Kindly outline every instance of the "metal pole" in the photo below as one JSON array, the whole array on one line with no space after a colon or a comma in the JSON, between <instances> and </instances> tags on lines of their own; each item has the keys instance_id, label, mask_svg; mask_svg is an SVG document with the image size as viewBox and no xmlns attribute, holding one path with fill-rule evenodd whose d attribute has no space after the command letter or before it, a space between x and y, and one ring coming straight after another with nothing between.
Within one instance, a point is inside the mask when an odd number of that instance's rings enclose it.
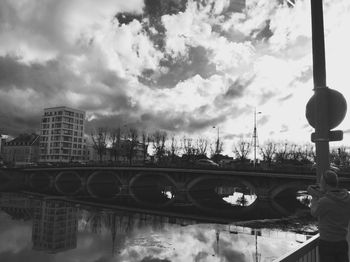
<instances>
[{"instance_id":1,"label":"metal pole","mask_svg":"<svg viewBox=\"0 0 350 262\"><path fill-rule=\"evenodd\" d=\"M319 96L315 106L316 119L315 124L315 132L318 138L315 142L316 148L316 164L317 182L320 182L320 179L325 170L329 169L329 125L328 99L327 95L326 76L325 53L324 35L323 18L323 0L311 0L312 35L313 65L314 92Z\"/></svg>"},{"instance_id":2,"label":"metal pole","mask_svg":"<svg viewBox=\"0 0 350 262\"><path fill-rule=\"evenodd\" d=\"M254 108L254 129L253 133L254 143L254 167L256 167L256 138L257 134L256 125L256 108Z\"/></svg>"},{"instance_id":3,"label":"metal pole","mask_svg":"<svg viewBox=\"0 0 350 262\"><path fill-rule=\"evenodd\" d=\"M220 150L219 149L220 144L219 137L219 125L217 128L217 154Z\"/></svg>"}]
</instances>

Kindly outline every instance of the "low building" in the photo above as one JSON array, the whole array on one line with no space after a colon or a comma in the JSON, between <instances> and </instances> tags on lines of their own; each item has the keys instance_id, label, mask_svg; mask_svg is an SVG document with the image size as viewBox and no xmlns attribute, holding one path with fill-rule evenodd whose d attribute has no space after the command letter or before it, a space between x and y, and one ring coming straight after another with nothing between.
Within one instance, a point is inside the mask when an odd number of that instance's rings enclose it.
<instances>
[{"instance_id":1,"label":"low building","mask_svg":"<svg viewBox=\"0 0 350 262\"><path fill-rule=\"evenodd\" d=\"M5 143L3 146L3 158L4 162L11 163L15 165L24 165L35 162L39 161L39 135L35 134L22 134L10 141Z\"/></svg>"}]
</instances>

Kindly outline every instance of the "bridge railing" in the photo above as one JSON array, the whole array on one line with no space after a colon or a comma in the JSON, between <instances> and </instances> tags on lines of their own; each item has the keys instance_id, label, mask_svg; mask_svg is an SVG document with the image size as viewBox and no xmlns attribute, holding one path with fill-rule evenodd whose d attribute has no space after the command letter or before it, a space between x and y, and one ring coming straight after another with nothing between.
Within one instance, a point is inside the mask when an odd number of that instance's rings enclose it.
<instances>
[{"instance_id":1,"label":"bridge railing","mask_svg":"<svg viewBox=\"0 0 350 262\"><path fill-rule=\"evenodd\" d=\"M296 249L292 251L273 261L274 262L319 262L318 247L318 245L319 233L308 240Z\"/></svg>"}]
</instances>

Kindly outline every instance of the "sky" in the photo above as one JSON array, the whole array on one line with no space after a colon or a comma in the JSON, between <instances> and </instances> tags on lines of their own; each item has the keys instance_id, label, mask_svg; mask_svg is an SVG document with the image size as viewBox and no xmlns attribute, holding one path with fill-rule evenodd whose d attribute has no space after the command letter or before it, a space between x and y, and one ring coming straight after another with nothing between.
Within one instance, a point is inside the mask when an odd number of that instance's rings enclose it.
<instances>
[{"instance_id":1,"label":"sky","mask_svg":"<svg viewBox=\"0 0 350 262\"><path fill-rule=\"evenodd\" d=\"M231 144L242 138L251 139L254 123L254 109L262 113L257 115L258 136L260 144L268 140L302 143L310 142L310 136L313 130L305 118L305 105L313 93L310 0L297 0L294 7L289 6L281 0L246 0L244 10L237 10L240 0L130 0L126 1L106 0L97 1L91 0L0 0L0 129L13 136L23 132L39 131L41 117L44 108L64 105L85 110L87 115L87 128L128 126L151 132L165 130L169 135L199 137L216 138L218 129L226 151L231 151ZM324 0L324 8L327 78L327 86L341 92L349 102L350 94L347 82L350 39L350 0ZM350 140L350 123L348 114L337 128L344 131L344 140L333 144L348 144Z\"/></svg>"}]
</instances>

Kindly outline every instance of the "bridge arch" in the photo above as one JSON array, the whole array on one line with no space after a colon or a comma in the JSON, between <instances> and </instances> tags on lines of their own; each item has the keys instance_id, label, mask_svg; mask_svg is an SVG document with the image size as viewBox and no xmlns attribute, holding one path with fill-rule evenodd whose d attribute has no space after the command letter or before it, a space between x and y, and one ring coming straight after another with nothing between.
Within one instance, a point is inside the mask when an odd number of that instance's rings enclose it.
<instances>
[{"instance_id":1,"label":"bridge arch","mask_svg":"<svg viewBox=\"0 0 350 262\"><path fill-rule=\"evenodd\" d=\"M293 182L292 182L281 184L272 189L269 194L271 199L273 199L277 197L281 197L288 196L288 197L295 196L298 190L306 190L309 184L311 184L311 180L310 183L306 183L306 181L295 181Z\"/></svg>"},{"instance_id":2,"label":"bridge arch","mask_svg":"<svg viewBox=\"0 0 350 262\"><path fill-rule=\"evenodd\" d=\"M83 181L82 179L77 172L73 171L63 171L58 174L55 178L54 184L57 191L62 194L65 195L75 195L79 193L82 190L83 186Z\"/></svg>"},{"instance_id":3,"label":"bridge arch","mask_svg":"<svg viewBox=\"0 0 350 262\"><path fill-rule=\"evenodd\" d=\"M187 187L187 196L191 203L197 207L203 210L213 212L213 211L217 212L221 212L228 213L233 212L236 214L242 215L247 212L254 208L254 203L248 206L243 207L239 206L233 206L228 203L222 199L219 195L214 196L214 190L217 186L222 185L229 185L240 184L251 190L251 192L255 194L256 190L255 186L247 180L237 177L220 176L203 175L205 176L198 177L189 183ZM194 188L202 182L206 182L211 189L207 188L207 192L211 193L211 200L216 198L217 204L215 207L211 207L201 202L201 197L194 196ZM220 209L220 205L227 207ZM231 206L231 208L229 209L226 208Z\"/></svg>"},{"instance_id":4,"label":"bridge arch","mask_svg":"<svg viewBox=\"0 0 350 262\"><path fill-rule=\"evenodd\" d=\"M29 176L28 183L30 187L37 190L44 191L51 189L53 186L53 178L52 174L45 172L42 172L38 173L31 173Z\"/></svg>"},{"instance_id":5,"label":"bridge arch","mask_svg":"<svg viewBox=\"0 0 350 262\"><path fill-rule=\"evenodd\" d=\"M164 207L170 205L175 201L178 189L177 189L175 180L169 176L169 174L161 172L142 172L137 174L130 180L129 185L129 192L131 196L138 204L143 205L155 207Z\"/></svg>"},{"instance_id":6,"label":"bridge arch","mask_svg":"<svg viewBox=\"0 0 350 262\"><path fill-rule=\"evenodd\" d=\"M103 171L97 171L93 173L89 176L87 181L86 184L87 190L90 195L95 198L106 199L111 199L115 198L120 194L121 190L122 183L121 182L117 175L112 171L105 171L101 170Z\"/></svg>"}]
</instances>

